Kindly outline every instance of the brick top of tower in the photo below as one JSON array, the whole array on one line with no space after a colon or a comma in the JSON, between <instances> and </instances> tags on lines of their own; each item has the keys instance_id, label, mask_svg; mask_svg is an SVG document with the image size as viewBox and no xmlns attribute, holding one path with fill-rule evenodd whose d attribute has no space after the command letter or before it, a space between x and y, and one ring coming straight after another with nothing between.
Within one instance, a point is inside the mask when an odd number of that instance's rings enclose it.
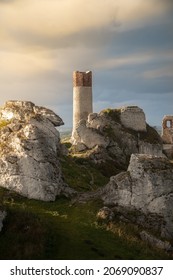
<instances>
[{"instance_id":1,"label":"brick top of tower","mask_svg":"<svg viewBox=\"0 0 173 280\"><path fill-rule=\"evenodd\" d=\"M78 71L74 71L73 74L73 87L83 86L86 87L92 87L92 71L82 72Z\"/></svg>"}]
</instances>

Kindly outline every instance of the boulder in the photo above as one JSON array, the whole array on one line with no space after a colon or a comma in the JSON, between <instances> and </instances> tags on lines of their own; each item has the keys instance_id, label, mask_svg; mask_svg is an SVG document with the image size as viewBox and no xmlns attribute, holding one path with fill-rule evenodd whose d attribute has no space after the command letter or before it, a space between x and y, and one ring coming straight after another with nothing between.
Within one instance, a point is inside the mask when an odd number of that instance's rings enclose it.
<instances>
[{"instance_id":1,"label":"boulder","mask_svg":"<svg viewBox=\"0 0 173 280\"><path fill-rule=\"evenodd\" d=\"M172 209L173 202L173 164L166 158L140 154L132 154L128 170L110 178L110 181L104 189L102 196L105 205L118 206L118 211L131 220L136 223L142 224L145 227L154 227L153 230L157 230L163 238L173 238L173 207Z\"/></svg>"},{"instance_id":2,"label":"boulder","mask_svg":"<svg viewBox=\"0 0 173 280\"><path fill-rule=\"evenodd\" d=\"M32 102L22 101L8 101L0 110L0 186L14 191L29 198L37 199L47 201L55 200L56 196L66 192L67 196L72 191L64 184L63 180L59 158L61 151L60 137L59 133L55 127L63 124L63 120L51 110L41 107L35 106Z\"/></svg>"}]
</instances>

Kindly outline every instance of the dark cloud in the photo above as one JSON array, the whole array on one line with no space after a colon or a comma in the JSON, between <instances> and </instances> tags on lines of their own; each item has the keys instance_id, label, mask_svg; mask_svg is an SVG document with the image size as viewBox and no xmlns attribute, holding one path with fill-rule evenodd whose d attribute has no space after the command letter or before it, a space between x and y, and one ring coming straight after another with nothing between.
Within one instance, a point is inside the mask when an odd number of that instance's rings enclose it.
<instances>
[{"instance_id":1,"label":"dark cloud","mask_svg":"<svg viewBox=\"0 0 173 280\"><path fill-rule=\"evenodd\" d=\"M125 53L126 55L128 54L132 54L140 52L149 51L157 51L161 50L165 51L172 50L173 46L173 42L172 21L161 24L138 28L139 29L130 30L122 32L116 32L114 36L112 34L112 40L108 50L109 56L114 55L116 56Z\"/></svg>"}]
</instances>

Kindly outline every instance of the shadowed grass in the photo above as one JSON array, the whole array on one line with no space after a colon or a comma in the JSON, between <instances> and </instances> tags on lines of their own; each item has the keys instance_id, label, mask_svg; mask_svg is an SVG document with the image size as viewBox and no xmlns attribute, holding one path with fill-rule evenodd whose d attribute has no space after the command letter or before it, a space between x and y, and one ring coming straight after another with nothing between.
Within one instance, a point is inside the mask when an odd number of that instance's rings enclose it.
<instances>
[{"instance_id":1,"label":"shadowed grass","mask_svg":"<svg viewBox=\"0 0 173 280\"><path fill-rule=\"evenodd\" d=\"M44 202L27 199L6 190L0 188L0 194L3 204L7 211L8 215L5 221L3 229L0 235L0 259L90 259L167 259L168 255L158 250L153 250L146 246L143 242L138 239L137 230L133 230L121 223L116 223L116 230L113 234L107 227L98 225L96 217L96 213L102 204L99 200L93 201L82 204L76 203L72 204L70 200L60 198L53 202Z\"/></svg>"}]
</instances>

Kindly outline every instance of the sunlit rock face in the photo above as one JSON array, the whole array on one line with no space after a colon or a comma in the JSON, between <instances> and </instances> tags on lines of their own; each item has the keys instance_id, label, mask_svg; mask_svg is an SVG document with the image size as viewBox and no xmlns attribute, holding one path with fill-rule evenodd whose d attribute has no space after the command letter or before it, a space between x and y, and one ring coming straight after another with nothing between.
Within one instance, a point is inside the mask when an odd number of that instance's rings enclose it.
<instances>
[{"instance_id":1,"label":"sunlit rock face","mask_svg":"<svg viewBox=\"0 0 173 280\"><path fill-rule=\"evenodd\" d=\"M36 199L47 201L55 200L56 195L63 193L68 193L69 189L65 185L62 178L61 168L59 161L59 156L61 152L60 136L55 126L59 126L63 124L63 120L51 110L41 107L35 106L32 102L14 101L8 101L0 110L0 186L17 192L26 197Z\"/></svg>"},{"instance_id":2,"label":"sunlit rock face","mask_svg":"<svg viewBox=\"0 0 173 280\"><path fill-rule=\"evenodd\" d=\"M110 178L110 181L105 188L102 197L106 205L110 205L118 207L118 211L128 219L145 227L151 228L163 237L166 238L173 238L173 164L168 159L161 157L157 157L141 154L132 154L127 172L123 172Z\"/></svg>"},{"instance_id":3,"label":"sunlit rock face","mask_svg":"<svg viewBox=\"0 0 173 280\"><path fill-rule=\"evenodd\" d=\"M101 163L106 161L110 161L120 169L126 169L127 167L132 153L141 153L159 156L163 156L162 149L162 140L155 129L149 126L146 122L145 115L142 109L136 106L129 106L125 107L104 110L99 113L93 113L88 115L87 121L81 120L76 127L75 134L74 132L71 141L77 152L85 151L95 163Z\"/></svg>"}]
</instances>

